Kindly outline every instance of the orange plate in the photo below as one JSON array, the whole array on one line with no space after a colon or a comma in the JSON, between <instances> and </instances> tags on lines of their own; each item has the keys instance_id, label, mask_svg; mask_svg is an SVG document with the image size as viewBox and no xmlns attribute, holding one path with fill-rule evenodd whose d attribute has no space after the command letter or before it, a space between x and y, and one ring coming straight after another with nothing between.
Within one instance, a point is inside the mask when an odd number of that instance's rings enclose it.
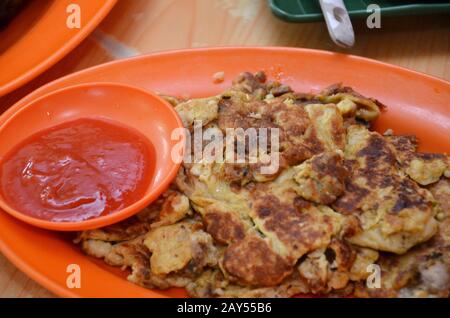
<instances>
[{"instance_id":1,"label":"orange plate","mask_svg":"<svg viewBox=\"0 0 450 318\"><path fill-rule=\"evenodd\" d=\"M6 28L0 31L0 97L23 85L49 68L61 59L79 44L99 24L112 8L117 0L79 0L75 2L70 0L41 0L30 2L11 22ZM81 29L69 29L66 25L66 20L69 15L66 11L67 6L72 3L77 3L81 10Z\"/></svg>"},{"instance_id":2,"label":"orange plate","mask_svg":"<svg viewBox=\"0 0 450 318\"><path fill-rule=\"evenodd\" d=\"M364 95L376 97L388 107L375 126L379 132L391 127L397 133L414 133L420 138L422 150L450 153L450 108L448 104L450 97L450 84L442 80L394 66L358 57L313 50L282 48L214 48L161 53L108 63L73 74L46 85L23 99L5 113L9 115L27 103L31 98L65 86L91 81L112 81L126 83L166 94L196 97L212 95L224 89L238 73L245 70L252 71L265 70L270 78L281 80L300 91L318 90L332 83L342 82L353 87ZM178 289L166 291L146 290L127 281L123 273L81 253L79 249L71 243L68 236L31 227L4 213L0 213L0 249L12 262L33 279L60 296L89 297L146 297L185 296L185 291ZM81 267L81 289L66 289L67 265L75 263ZM225 83L213 84L212 75L218 71L225 71Z\"/></svg>"}]
</instances>

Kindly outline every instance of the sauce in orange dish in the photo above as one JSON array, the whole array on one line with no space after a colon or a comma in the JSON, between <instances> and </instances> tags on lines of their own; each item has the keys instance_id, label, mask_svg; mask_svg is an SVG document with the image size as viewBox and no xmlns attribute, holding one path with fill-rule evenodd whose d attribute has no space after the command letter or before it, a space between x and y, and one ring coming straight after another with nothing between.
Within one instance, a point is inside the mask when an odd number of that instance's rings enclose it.
<instances>
[{"instance_id":1,"label":"sauce in orange dish","mask_svg":"<svg viewBox=\"0 0 450 318\"><path fill-rule=\"evenodd\" d=\"M134 130L102 120L84 118L64 123L39 132L22 142L3 158L0 168L1 194L9 205L20 212L38 218L58 222L80 221L112 213L127 207L143 197L151 180L152 170L151 160L152 154L152 147L147 139Z\"/></svg>"}]
</instances>

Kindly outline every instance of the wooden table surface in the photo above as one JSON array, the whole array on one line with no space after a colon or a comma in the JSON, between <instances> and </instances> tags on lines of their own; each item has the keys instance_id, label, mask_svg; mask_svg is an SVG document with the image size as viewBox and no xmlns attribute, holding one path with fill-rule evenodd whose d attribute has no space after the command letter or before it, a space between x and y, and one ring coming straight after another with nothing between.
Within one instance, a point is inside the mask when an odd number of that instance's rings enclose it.
<instances>
[{"instance_id":1,"label":"wooden table surface","mask_svg":"<svg viewBox=\"0 0 450 318\"><path fill-rule=\"evenodd\" d=\"M78 70L109 61L138 54L175 49L214 46L282 46L311 48L343 52L367 57L409 68L445 79L450 81L450 17L446 15L388 18L381 18L381 29L367 29L364 20L354 22L356 37L356 46L350 50L339 49L331 42L324 23L289 24L281 21L272 15L265 0L119 0L116 6L94 33L77 48L56 65L27 85L0 99L0 111L4 110L26 94L50 81ZM0 297L51 297L52 294L32 281L12 265L4 256L0 254Z\"/></svg>"}]
</instances>

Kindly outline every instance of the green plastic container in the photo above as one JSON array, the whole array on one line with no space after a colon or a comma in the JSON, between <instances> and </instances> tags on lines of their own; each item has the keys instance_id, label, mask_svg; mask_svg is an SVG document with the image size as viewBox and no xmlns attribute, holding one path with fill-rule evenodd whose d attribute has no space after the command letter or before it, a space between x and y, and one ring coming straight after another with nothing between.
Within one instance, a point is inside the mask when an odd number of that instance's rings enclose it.
<instances>
[{"instance_id":1,"label":"green plastic container","mask_svg":"<svg viewBox=\"0 0 450 318\"><path fill-rule=\"evenodd\" d=\"M407 15L433 13L450 13L450 1L395 1L379 0L375 1L367 0L343 0L349 13L350 17L368 17L370 13L366 11L369 4L374 3L379 4L382 16ZM285 21L292 22L306 22L319 21L323 20L322 12L319 4L319 0L268 0L270 6L274 14Z\"/></svg>"}]
</instances>

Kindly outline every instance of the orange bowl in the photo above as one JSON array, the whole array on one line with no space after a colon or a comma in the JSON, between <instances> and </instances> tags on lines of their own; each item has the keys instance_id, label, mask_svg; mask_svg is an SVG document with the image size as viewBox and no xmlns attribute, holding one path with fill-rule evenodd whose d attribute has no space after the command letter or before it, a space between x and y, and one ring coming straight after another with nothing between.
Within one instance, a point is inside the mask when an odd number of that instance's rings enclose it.
<instances>
[{"instance_id":1,"label":"orange bowl","mask_svg":"<svg viewBox=\"0 0 450 318\"><path fill-rule=\"evenodd\" d=\"M54 91L32 101L8 118L0 127L0 159L19 143L31 135L50 127L66 122L82 118L95 118L109 120L135 129L145 136L153 147L152 156L152 177L149 185L144 195L141 199L119 211L110 214L87 220L74 222L56 222L40 219L24 214L13 208L0 196L0 208L17 218L30 224L47 229L65 231L76 231L101 227L115 223L137 213L158 197L165 190L176 175L180 163L170 160L172 149L181 140L172 140L171 134L174 129L183 127L181 121L172 106L156 95L145 90L123 84L98 82L72 86Z\"/></svg>"}]
</instances>

